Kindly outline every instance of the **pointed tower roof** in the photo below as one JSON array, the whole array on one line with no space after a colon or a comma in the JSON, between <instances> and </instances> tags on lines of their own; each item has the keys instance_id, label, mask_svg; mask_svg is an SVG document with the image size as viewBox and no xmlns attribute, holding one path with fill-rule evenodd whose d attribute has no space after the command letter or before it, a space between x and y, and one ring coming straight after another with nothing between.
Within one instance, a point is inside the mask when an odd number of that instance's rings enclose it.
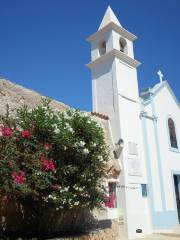
<instances>
[{"instance_id":1,"label":"pointed tower roof","mask_svg":"<svg viewBox=\"0 0 180 240\"><path fill-rule=\"evenodd\" d=\"M102 21L98 30L102 29L104 27L110 23L112 22L116 24L121 27L122 27L119 21L112 10L110 6L109 5L106 11Z\"/></svg>"},{"instance_id":2,"label":"pointed tower roof","mask_svg":"<svg viewBox=\"0 0 180 240\"><path fill-rule=\"evenodd\" d=\"M125 38L130 39L128 40L133 41L137 39L137 37L133 34L128 31L124 28L122 26L112 10L110 6L108 6L108 7L103 18L98 30L98 31L93 34L87 38L88 43L89 42L92 42L96 40L94 39L98 39L103 36L103 34L111 29L112 31L112 29L116 32L118 33Z\"/></svg>"}]
</instances>

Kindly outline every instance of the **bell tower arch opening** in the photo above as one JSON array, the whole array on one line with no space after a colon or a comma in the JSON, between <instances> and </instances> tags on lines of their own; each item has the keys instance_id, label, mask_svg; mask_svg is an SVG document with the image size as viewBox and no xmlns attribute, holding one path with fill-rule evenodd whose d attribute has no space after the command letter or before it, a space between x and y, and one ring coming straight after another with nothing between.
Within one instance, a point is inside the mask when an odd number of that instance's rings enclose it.
<instances>
[{"instance_id":1,"label":"bell tower arch opening","mask_svg":"<svg viewBox=\"0 0 180 240\"><path fill-rule=\"evenodd\" d=\"M119 42L120 51L126 54L128 54L127 47L127 42L124 38L120 37Z\"/></svg>"}]
</instances>

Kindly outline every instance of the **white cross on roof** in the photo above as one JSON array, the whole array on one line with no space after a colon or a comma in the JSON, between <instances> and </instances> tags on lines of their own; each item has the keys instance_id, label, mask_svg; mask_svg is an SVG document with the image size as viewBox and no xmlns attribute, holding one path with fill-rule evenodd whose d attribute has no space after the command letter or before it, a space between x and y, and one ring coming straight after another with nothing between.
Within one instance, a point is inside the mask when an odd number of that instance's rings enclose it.
<instances>
[{"instance_id":1,"label":"white cross on roof","mask_svg":"<svg viewBox=\"0 0 180 240\"><path fill-rule=\"evenodd\" d=\"M163 76L164 76L161 70L160 69L157 73L160 79L161 84L163 81Z\"/></svg>"}]
</instances>

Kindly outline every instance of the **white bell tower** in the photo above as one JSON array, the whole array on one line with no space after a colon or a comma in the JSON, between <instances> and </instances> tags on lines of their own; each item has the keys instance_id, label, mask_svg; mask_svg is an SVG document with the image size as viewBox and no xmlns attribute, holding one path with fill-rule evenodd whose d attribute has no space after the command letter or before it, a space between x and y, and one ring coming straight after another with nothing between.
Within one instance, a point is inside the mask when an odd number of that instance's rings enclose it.
<instances>
[{"instance_id":1,"label":"white bell tower","mask_svg":"<svg viewBox=\"0 0 180 240\"><path fill-rule=\"evenodd\" d=\"M133 42L137 37L129 32L123 28L114 14L110 7L108 7L103 19L97 32L89 37L87 40L91 43L91 62L87 66L91 69L92 75L92 82L93 104L93 111L103 113L108 115L111 118L114 140L116 143L119 139L120 135L120 112L124 109L120 109L120 105L122 100L128 104L131 103L138 102L138 92L137 73L136 68L141 64L136 60L134 59L133 46Z\"/></svg>"},{"instance_id":2,"label":"white bell tower","mask_svg":"<svg viewBox=\"0 0 180 240\"><path fill-rule=\"evenodd\" d=\"M147 181L146 179L145 158L144 160L142 133L140 115L140 107L137 74L137 68L141 63L134 59L133 43L137 38L137 37L122 27L115 15L110 7L108 7L99 28L97 32L93 34L87 39L91 46L91 61L87 66L91 69L92 77L93 111L104 114L109 115L114 145L120 140L124 142L124 147L121 153L119 161L121 161L123 168L120 174L119 183L120 198L121 206L117 211L122 212L126 224L125 224L129 239L130 238L139 237L150 232L149 212L148 201L142 194L142 186L146 186Z\"/></svg>"}]
</instances>

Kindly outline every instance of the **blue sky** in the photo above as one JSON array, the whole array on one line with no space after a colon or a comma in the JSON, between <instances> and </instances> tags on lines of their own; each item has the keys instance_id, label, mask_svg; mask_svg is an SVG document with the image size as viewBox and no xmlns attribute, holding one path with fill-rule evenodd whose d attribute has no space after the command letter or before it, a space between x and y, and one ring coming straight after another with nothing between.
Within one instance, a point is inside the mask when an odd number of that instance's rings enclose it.
<instances>
[{"instance_id":1,"label":"blue sky","mask_svg":"<svg viewBox=\"0 0 180 240\"><path fill-rule=\"evenodd\" d=\"M84 65L90 61L90 45L84 40L97 30L108 5L110 5L123 26L125 28L139 37L134 46L136 59L142 62L141 66L138 70L139 85L140 89L151 86L159 81L156 73L159 68L163 71L166 78L180 101L180 0L174 0L87 0L22 0L0 0L0 75L14 82L35 90L43 94L56 99L74 107L86 110L91 110L91 77L89 69Z\"/></svg>"}]
</instances>

